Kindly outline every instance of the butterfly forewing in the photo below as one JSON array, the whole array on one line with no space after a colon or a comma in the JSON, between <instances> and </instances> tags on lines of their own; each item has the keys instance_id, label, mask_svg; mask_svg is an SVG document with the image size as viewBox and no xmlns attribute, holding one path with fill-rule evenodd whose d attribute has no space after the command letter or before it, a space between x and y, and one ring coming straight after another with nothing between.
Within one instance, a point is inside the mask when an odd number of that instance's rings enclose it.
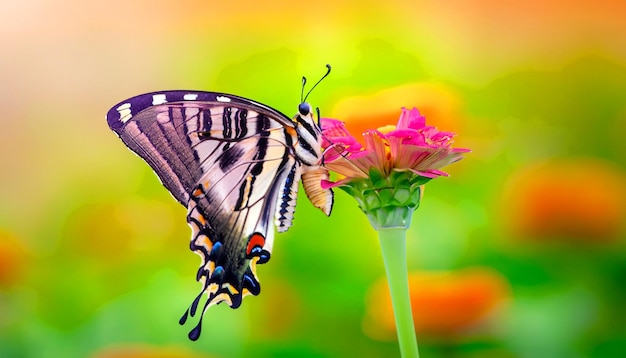
<instances>
[{"instance_id":1,"label":"butterfly forewing","mask_svg":"<svg viewBox=\"0 0 626 358\"><path fill-rule=\"evenodd\" d=\"M191 91L166 91L143 94L124 101L113 107L107 114L108 124L120 137L124 143L146 161L158 175L164 185L180 203L187 205L189 194L203 173L200 162L210 154L215 147L227 145L223 142L199 141L199 133L210 138L235 140L259 134L256 130L258 114L263 118L269 118L270 125L274 128L292 128L293 124L290 119L274 109L237 96L211 92ZM194 148L201 143L200 148Z\"/></svg>"}]
</instances>

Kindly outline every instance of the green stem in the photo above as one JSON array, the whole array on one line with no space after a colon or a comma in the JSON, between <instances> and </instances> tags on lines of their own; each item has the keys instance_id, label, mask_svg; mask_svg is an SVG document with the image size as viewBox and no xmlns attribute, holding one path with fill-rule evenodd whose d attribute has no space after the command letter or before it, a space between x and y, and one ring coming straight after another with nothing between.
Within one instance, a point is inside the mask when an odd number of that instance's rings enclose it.
<instances>
[{"instance_id":1,"label":"green stem","mask_svg":"<svg viewBox=\"0 0 626 358\"><path fill-rule=\"evenodd\" d=\"M404 358L418 358L419 356L417 343L414 326L408 284L408 278L406 254L406 227L378 227L378 233L389 285L401 355Z\"/></svg>"}]
</instances>

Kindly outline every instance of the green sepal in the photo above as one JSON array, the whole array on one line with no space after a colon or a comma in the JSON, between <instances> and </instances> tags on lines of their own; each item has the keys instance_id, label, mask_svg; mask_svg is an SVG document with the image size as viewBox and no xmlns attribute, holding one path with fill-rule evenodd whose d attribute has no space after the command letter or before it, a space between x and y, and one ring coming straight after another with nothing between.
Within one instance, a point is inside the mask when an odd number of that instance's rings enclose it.
<instances>
[{"instance_id":1,"label":"green sepal","mask_svg":"<svg viewBox=\"0 0 626 358\"><path fill-rule=\"evenodd\" d=\"M410 171L393 171L387 176L372 168L369 172L370 177L366 179L357 179L349 182L340 188L356 199L359 206L364 213L368 215L374 227L406 227L410 221L410 216L408 218L403 215L411 215L414 210L419 207L423 185L428 182L431 178L420 176ZM398 208L404 208L399 213Z\"/></svg>"}]
</instances>

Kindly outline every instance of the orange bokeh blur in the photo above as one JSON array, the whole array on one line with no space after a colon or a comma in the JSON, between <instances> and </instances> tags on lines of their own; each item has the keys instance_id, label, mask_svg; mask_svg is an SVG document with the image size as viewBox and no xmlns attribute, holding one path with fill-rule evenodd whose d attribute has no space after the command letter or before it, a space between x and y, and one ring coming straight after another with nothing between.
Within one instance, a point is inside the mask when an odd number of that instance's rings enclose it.
<instances>
[{"instance_id":1,"label":"orange bokeh blur","mask_svg":"<svg viewBox=\"0 0 626 358\"><path fill-rule=\"evenodd\" d=\"M196 353L180 347L168 346L163 347L159 346L152 346L144 344L127 344L129 345L112 346L103 348L90 356L93 358L205 358L216 357L203 354Z\"/></svg>"},{"instance_id":2,"label":"orange bokeh blur","mask_svg":"<svg viewBox=\"0 0 626 358\"><path fill-rule=\"evenodd\" d=\"M386 89L382 91L367 95L348 97L337 102L331 113L333 118L344 121L349 132L359 140L361 140L361 134L369 129L374 129L388 125L396 125L401 113L401 107L411 108L416 107L426 118L426 125L437 127L440 131L453 132L457 133L461 128L463 121L460 114L458 97L451 89L440 83L422 82L418 83L412 83Z\"/></svg>"},{"instance_id":3,"label":"orange bokeh blur","mask_svg":"<svg viewBox=\"0 0 626 358\"><path fill-rule=\"evenodd\" d=\"M268 277L264 277L263 284L263 294L259 295L254 303L258 307L259 307L256 318L263 328L255 331L253 337L258 340L269 339L273 337L284 337L293 331L297 329L299 323L302 316L302 304L299 292L290 281Z\"/></svg>"},{"instance_id":4,"label":"orange bokeh blur","mask_svg":"<svg viewBox=\"0 0 626 358\"><path fill-rule=\"evenodd\" d=\"M551 239L581 242L603 242L612 241L620 237L626 212L626 175L612 164L598 159L584 158L564 161L545 163L522 169L510 179L504 197L504 210L507 214L508 224L514 235L525 239Z\"/></svg>"},{"instance_id":5,"label":"orange bokeh blur","mask_svg":"<svg viewBox=\"0 0 626 358\"><path fill-rule=\"evenodd\" d=\"M22 280L27 266L27 252L25 248L15 237L8 233L0 231L0 288L12 287Z\"/></svg>"},{"instance_id":6,"label":"orange bokeh blur","mask_svg":"<svg viewBox=\"0 0 626 358\"><path fill-rule=\"evenodd\" d=\"M409 281L411 301L415 329L418 336L438 338L459 335L483 322L495 308L510 296L508 281L499 273L491 268L483 267L473 267L456 271L436 272L429 272L425 271L409 273ZM363 326L366 333L374 339L395 339L395 327L393 310L386 280L380 280L371 287L367 300L367 314Z\"/></svg>"}]
</instances>

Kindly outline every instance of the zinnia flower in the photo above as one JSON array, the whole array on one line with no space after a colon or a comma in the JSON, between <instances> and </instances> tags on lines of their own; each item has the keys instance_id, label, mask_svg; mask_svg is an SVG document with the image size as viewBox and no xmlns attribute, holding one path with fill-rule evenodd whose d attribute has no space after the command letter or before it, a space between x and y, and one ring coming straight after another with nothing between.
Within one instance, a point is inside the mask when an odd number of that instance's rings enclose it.
<instances>
[{"instance_id":1,"label":"zinnia flower","mask_svg":"<svg viewBox=\"0 0 626 358\"><path fill-rule=\"evenodd\" d=\"M388 126L373 130L369 130L364 133L365 147L361 146L357 139L348 133L343 123L337 120L321 118L322 129L326 140L323 146L327 148L333 144L344 151L328 150L325 157L325 166L329 169L347 177L335 183L326 183L326 187L331 187L343 185L358 178L368 178L370 170L375 169L384 176L389 176L392 171L408 171L428 179L449 175L439 169L463 158L461 153L469 152L469 149L451 148L453 133L448 132L441 132L434 128L425 124L425 119L416 108L409 110L402 107L402 112L396 126Z\"/></svg>"},{"instance_id":2,"label":"zinnia flower","mask_svg":"<svg viewBox=\"0 0 626 358\"><path fill-rule=\"evenodd\" d=\"M362 210L367 213L380 207L389 205L414 209L418 206L421 195L421 186L433 178L449 175L440 169L463 158L462 153L469 152L469 149L451 148L453 133L439 131L434 127L426 125L425 119L416 108L409 110L404 107L396 126L390 125L376 129L368 130L363 134L365 146L349 133L342 122L332 119L322 118L321 122L324 138L323 147L327 149L324 158L324 166L343 178L335 182L322 182L325 188L340 187L356 198ZM409 222L403 223L408 226Z\"/></svg>"},{"instance_id":3,"label":"zinnia flower","mask_svg":"<svg viewBox=\"0 0 626 358\"><path fill-rule=\"evenodd\" d=\"M453 133L441 132L425 123L425 119L416 108L409 110L403 108L397 126L390 126L364 131L364 146L354 137L348 133L343 123L337 120L321 118L321 125L324 138L324 167L338 174L341 178L335 182L326 181L321 183L324 188L338 187L349 193L356 199L361 210L366 214L372 225L378 232L389 285L400 349L402 357L419 357L411 311L406 260L406 231L409 226L413 211L419 206L423 185L431 179L448 175L440 169L463 158L461 154L470 150L451 148Z\"/></svg>"}]
</instances>

